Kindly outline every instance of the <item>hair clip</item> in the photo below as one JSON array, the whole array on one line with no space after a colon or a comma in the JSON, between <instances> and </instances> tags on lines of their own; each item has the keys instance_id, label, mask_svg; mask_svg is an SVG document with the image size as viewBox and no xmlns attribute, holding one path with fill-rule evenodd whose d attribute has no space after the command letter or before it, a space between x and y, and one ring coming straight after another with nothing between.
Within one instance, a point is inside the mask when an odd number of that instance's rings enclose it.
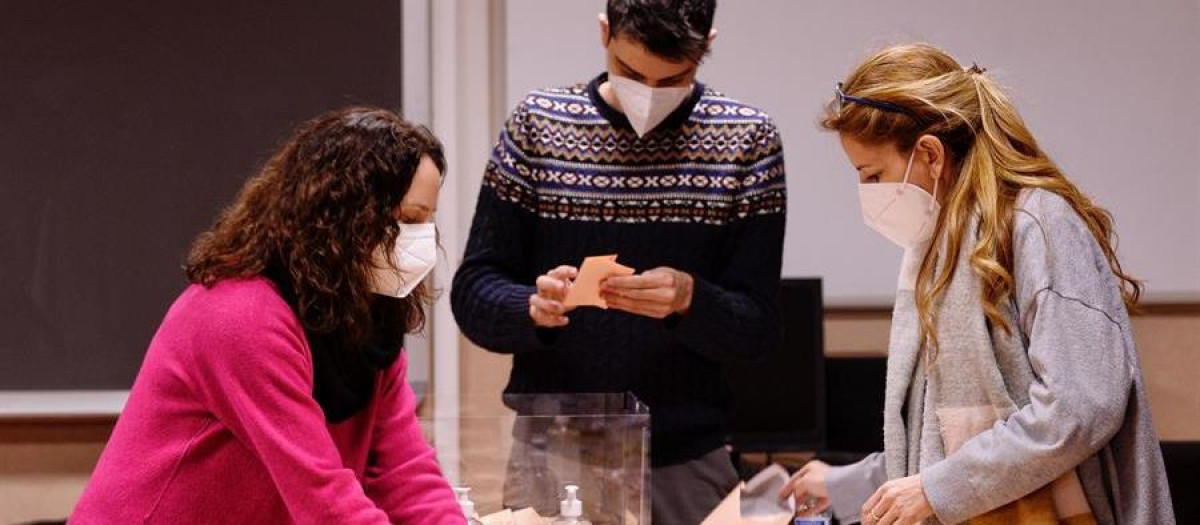
<instances>
[{"instance_id":1,"label":"hair clip","mask_svg":"<svg viewBox=\"0 0 1200 525\"><path fill-rule=\"evenodd\" d=\"M971 67L967 71L973 74L979 74L981 75L987 72L987 68L980 67L979 65L973 62Z\"/></svg>"}]
</instances>

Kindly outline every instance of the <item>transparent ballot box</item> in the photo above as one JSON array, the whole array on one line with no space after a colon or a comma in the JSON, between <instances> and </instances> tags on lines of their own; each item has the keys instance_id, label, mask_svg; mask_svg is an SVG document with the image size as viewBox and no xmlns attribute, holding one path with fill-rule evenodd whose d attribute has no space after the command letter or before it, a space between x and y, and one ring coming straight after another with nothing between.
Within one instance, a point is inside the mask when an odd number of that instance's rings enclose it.
<instances>
[{"instance_id":1,"label":"transparent ballot box","mask_svg":"<svg viewBox=\"0 0 1200 525\"><path fill-rule=\"evenodd\" d=\"M567 497L566 485L577 485L579 498L583 503L583 518L594 524L650 524L649 409L631 394L519 394L487 399L465 397L459 400L458 407L440 405L432 397L421 404L420 421L426 439L435 447L441 466L452 485L470 488L469 497L481 517L508 509L515 511L530 508L546 519L559 516L560 502Z\"/></svg>"}]
</instances>

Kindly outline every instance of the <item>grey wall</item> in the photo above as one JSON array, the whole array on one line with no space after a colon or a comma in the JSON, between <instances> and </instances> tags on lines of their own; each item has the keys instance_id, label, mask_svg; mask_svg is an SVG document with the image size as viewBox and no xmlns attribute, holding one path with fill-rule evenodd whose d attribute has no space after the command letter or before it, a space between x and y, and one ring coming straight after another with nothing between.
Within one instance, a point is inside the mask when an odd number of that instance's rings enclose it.
<instances>
[{"instance_id":1,"label":"grey wall","mask_svg":"<svg viewBox=\"0 0 1200 525\"><path fill-rule=\"evenodd\" d=\"M181 268L188 246L296 124L324 111L353 103L400 107L401 52L400 3L392 0L327 1L85 2L17 0L5 2L0 20L0 359L0 389L129 388L152 334L169 305L185 284Z\"/></svg>"},{"instance_id":2,"label":"grey wall","mask_svg":"<svg viewBox=\"0 0 1200 525\"><path fill-rule=\"evenodd\" d=\"M976 61L1007 86L1035 135L1071 178L1116 216L1125 268L1149 280L1150 299L1200 298L1200 95L1200 0L1157 0L1149 2L1114 0L915 1L889 2L862 0L819 2L785 0L725 0L719 3L716 25L720 32L711 59L701 71L701 79L735 97L767 109L781 125L789 168L790 202L784 273L788 276L825 276L827 301L832 305L887 304L894 288L900 252L861 225L853 174L834 138L816 130L815 119L838 81L865 55L888 44L919 40L942 46L966 64ZM585 81L604 67L595 16L605 7L603 0L508 0L507 98L513 106L528 89Z\"/></svg>"}]
</instances>

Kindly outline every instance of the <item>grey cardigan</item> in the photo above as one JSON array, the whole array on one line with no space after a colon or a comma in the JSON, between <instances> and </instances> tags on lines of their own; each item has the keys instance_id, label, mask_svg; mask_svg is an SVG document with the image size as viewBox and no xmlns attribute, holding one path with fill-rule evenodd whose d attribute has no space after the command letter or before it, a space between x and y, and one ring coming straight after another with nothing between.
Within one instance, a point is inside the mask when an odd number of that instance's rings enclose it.
<instances>
[{"instance_id":1,"label":"grey cardigan","mask_svg":"<svg viewBox=\"0 0 1200 525\"><path fill-rule=\"evenodd\" d=\"M1014 212L1013 238L1015 291L1013 305L1007 312L1010 325L1020 330L1015 337L1003 338L984 327L981 334L939 333L944 348L948 337L960 337L959 345L981 340L996 343L996 374L1019 378L1028 388L1008 393L1022 404L1011 415L970 439L948 458L944 453L936 415L925 392L926 371L922 363L896 363L911 354L918 328L911 289L899 288L891 335L885 422L885 452L874 454L856 464L833 468L826 479L833 510L841 522L858 522L861 505L887 480L919 472L938 523L959 523L1025 496L1075 468L1097 523L1175 524L1159 441L1152 425L1143 379L1119 285L1101 249L1079 215L1062 197L1044 190L1024 190ZM943 304L943 310L982 308L977 304ZM961 257L956 272L972 273L968 260Z\"/></svg>"}]
</instances>

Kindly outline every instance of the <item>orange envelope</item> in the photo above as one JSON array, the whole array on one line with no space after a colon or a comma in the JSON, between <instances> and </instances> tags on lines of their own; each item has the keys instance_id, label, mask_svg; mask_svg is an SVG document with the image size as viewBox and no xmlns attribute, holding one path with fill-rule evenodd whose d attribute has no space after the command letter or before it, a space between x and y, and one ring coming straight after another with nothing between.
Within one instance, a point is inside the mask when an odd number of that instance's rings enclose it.
<instances>
[{"instance_id":1,"label":"orange envelope","mask_svg":"<svg viewBox=\"0 0 1200 525\"><path fill-rule=\"evenodd\" d=\"M711 514L700 525L787 525L792 521L789 517L771 518L760 518L742 517L740 509L741 494L744 483L735 488Z\"/></svg>"},{"instance_id":2,"label":"orange envelope","mask_svg":"<svg viewBox=\"0 0 1200 525\"><path fill-rule=\"evenodd\" d=\"M532 508L525 508L514 512L513 510L508 509L479 518L484 525L547 525L551 523L552 519L540 517Z\"/></svg>"},{"instance_id":3,"label":"orange envelope","mask_svg":"<svg viewBox=\"0 0 1200 525\"><path fill-rule=\"evenodd\" d=\"M634 275L635 270L617 263L618 254L601 256L587 257L581 266L578 274L567 294L564 303L568 307L583 306L594 306L607 309L607 304L600 294L600 283L609 277Z\"/></svg>"}]
</instances>

